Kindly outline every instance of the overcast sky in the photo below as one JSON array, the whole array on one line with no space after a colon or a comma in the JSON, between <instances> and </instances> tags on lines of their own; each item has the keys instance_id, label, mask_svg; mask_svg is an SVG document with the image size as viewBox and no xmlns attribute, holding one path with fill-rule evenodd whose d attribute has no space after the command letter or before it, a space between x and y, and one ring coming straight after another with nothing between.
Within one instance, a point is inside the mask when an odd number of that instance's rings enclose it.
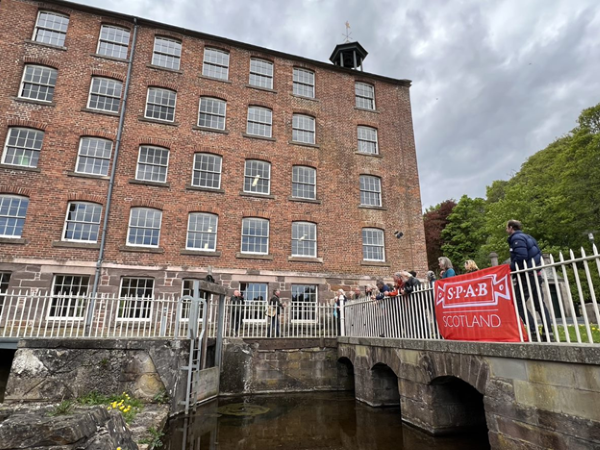
<instances>
[{"instance_id":1,"label":"overcast sky","mask_svg":"<svg viewBox=\"0 0 600 450\"><path fill-rule=\"evenodd\" d=\"M528 157L573 128L580 110L600 102L600 2L596 0L451 0L293 0L78 0L82 3L151 19L326 62L335 45L342 42L345 22L350 21L353 40L358 40L369 53L365 61L365 71L392 77L412 80L411 97L423 204L424 208L450 198L459 199L462 195L485 196L485 189L493 180L510 178Z\"/></svg>"}]
</instances>

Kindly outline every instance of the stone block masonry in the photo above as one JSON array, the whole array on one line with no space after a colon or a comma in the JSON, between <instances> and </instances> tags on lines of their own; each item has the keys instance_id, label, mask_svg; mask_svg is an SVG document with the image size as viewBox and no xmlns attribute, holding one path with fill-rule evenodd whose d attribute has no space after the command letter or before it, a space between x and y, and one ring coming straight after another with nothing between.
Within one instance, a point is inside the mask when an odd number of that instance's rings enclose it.
<instances>
[{"instance_id":1,"label":"stone block masonry","mask_svg":"<svg viewBox=\"0 0 600 450\"><path fill-rule=\"evenodd\" d=\"M433 434L450 433L483 424L487 425L490 444L493 449L600 449L600 349L590 345L550 345L482 343L350 338L339 338L339 356L352 361L356 378L356 398L372 405L384 404L389 395L389 390L381 390L382 385L389 386L389 375L393 374L398 383L399 401L403 420Z\"/></svg>"},{"instance_id":2,"label":"stone block masonry","mask_svg":"<svg viewBox=\"0 0 600 450\"><path fill-rule=\"evenodd\" d=\"M181 293L183 277L205 275L208 265L234 288L241 283L266 283L289 292L293 284L317 284L322 301L337 286L365 285L371 278L388 276L399 269L414 269L422 275L426 270L425 247L408 81L391 79L140 19L120 153L117 166L100 293L118 293L122 276L153 278L155 294ZM29 200L22 234L13 238L0 237L0 271L11 274L8 288L50 289L57 273L92 278L100 241L65 240L65 219L69 202L84 202L100 205L105 215L109 178L77 172L81 137L94 137L111 141L113 158L119 118L115 114L92 111L87 106L92 76L124 82L128 62L96 54L102 24L120 27L133 33L133 17L59 1L4 0L0 5L0 51L4 62L0 88L0 141L3 145L14 127L44 131L43 142L37 168L0 162L0 196L20 196ZM162 212L159 245L127 246L130 212L138 206ZM51 103L20 98L22 76L27 64L57 69L57 81ZM189 213L204 212L218 216L215 251L187 248ZM63 47L41 44L32 39L39 11L51 11L69 18ZM166 180L159 182L139 180L139 150L143 144L161 148L169 152ZM265 256L240 252L243 218L257 218L269 220L268 249ZM222 157L221 186L213 190L191 186L195 155L202 153ZM175 91L177 98L173 122L144 118L149 86ZM197 127L200 97L219 98L227 103L224 131ZM243 193L245 165L250 159L270 163L269 192L265 195ZM308 222L316 225L316 255L305 257L292 256L292 222ZM179 41L182 49L179 70L171 70L152 64L156 35ZM292 197L292 170L296 165L316 169L316 198L314 202ZM248 107L257 105L272 110L272 138L256 139L247 135ZM226 81L202 76L203 60L207 47L229 52L229 71ZM249 85L250 59L257 58L273 63L273 90L258 89ZM364 259L362 231L365 227L383 231L385 256L379 261ZM294 113L315 118L315 144L306 146L292 141ZM360 205L360 175L380 178L382 207ZM293 71L295 67L314 72L314 99L293 95ZM357 133L359 125L377 129L378 155L360 154ZM355 82L366 82L375 88L375 110L355 109ZM39 277L31 279L27 267L40 266ZM405 234L399 241L392 236L397 229Z\"/></svg>"},{"instance_id":3,"label":"stone block masonry","mask_svg":"<svg viewBox=\"0 0 600 450\"><path fill-rule=\"evenodd\" d=\"M344 366L337 363L337 350L335 340L326 340L322 342L317 339L296 340L286 339L258 339L254 340L228 339L224 348L223 365L221 371L220 395L258 394L280 392L293 392L351 390L353 379Z\"/></svg>"}]
</instances>

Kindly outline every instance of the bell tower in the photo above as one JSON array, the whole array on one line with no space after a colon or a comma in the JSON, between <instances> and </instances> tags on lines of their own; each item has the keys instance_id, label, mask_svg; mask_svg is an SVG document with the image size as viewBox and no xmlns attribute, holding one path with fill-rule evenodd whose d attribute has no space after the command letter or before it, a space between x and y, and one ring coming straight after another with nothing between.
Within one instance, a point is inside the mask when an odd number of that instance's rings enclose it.
<instances>
[{"instance_id":1,"label":"bell tower","mask_svg":"<svg viewBox=\"0 0 600 450\"><path fill-rule=\"evenodd\" d=\"M345 42L345 43L337 45L334 50L329 59L335 65L356 70L360 69L363 72L363 61L369 53L357 42Z\"/></svg>"}]
</instances>

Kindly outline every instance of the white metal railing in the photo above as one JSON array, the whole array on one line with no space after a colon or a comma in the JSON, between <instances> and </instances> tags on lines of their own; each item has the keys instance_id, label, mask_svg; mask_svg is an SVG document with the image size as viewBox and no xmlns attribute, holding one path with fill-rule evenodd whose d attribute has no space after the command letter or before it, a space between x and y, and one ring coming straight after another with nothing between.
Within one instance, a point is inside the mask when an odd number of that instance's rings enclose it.
<instances>
[{"instance_id":1,"label":"white metal railing","mask_svg":"<svg viewBox=\"0 0 600 450\"><path fill-rule=\"evenodd\" d=\"M273 337L296 338L325 337L338 337L341 323L339 311L334 315L334 306L307 302L293 302L289 303L278 310L274 307L270 307L266 301L256 301L235 303L227 300L225 304L226 308L224 337L239 337L256 338Z\"/></svg>"},{"instance_id":2,"label":"white metal railing","mask_svg":"<svg viewBox=\"0 0 600 450\"><path fill-rule=\"evenodd\" d=\"M190 302L174 296L147 298L122 298L112 295L102 295L93 299L84 295L50 295L46 293L30 294L25 291L12 291L7 293L0 293L0 338L96 338L147 337L186 338L188 334ZM246 302L236 305L229 300L225 302L225 320L224 337L258 337L337 337L340 323L334 315L334 306L311 303L293 302L283 307L276 316L271 317L267 302ZM205 327L209 337L215 337L217 331L218 305L217 296L207 300L207 311L200 311L198 332ZM92 320L85 326L88 316ZM88 311L93 306L93 312Z\"/></svg>"},{"instance_id":3,"label":"white metal railing","mask_svg":"<svg viewBox=\"0 0 600 450\"><path fill-rule=\"evenodd\" d=\"M582 248L578 257L571 249L567 260L561 252L557 262L551 255L537 266L533 263L512 272L515 311L523 318L529 342L551 342L600 344L600 313L598 302L600 295L600 256L594 244L591 256ZM365 337L382 337L420 339L441 339L435 318L433 287L422 286L408 296L388 297L380 301L367 299L346 304L344 311L345 321L344 334L348 336Z\"/></svg>"}]
</instances>

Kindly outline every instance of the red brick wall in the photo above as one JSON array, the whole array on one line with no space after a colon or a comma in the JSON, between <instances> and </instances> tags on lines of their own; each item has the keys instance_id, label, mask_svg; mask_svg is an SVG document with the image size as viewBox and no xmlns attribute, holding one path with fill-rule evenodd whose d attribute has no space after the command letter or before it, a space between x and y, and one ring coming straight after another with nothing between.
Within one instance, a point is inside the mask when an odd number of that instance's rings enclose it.
<instances>
[{"instance_id":1,"label":"red brick wall","mask_svg":"<svg viewBox=\"0 0 600 450\"><path fill-rule=\"evenodd\" d=\"M356 72L350 72L252 50L142 25L139 29L120 155L118 161L105 258L106 263L136 265L199 267L213 266L216 273L221 269L257 269L265 271L383 276L400 269L414 269L424 275L426 264L419 186L408 85ZM0 243L0 260L49 259L56 261L96 261L98 249L54 247L53 242L61 239L68 200L79 194L92 194L106 200L108 180L73 176L80 136L99 135L115 140L119 117L82 111L86 107L92 73L107 73L125 79L128 64L94 55L102 22L134 28L131 23L54 5L42 6L69 14L70 20L64 51L30 42L40 3L10 0L0 2L0 52L3 62L3 75L0 79L0 141L4 145L9 125L21 119L46 131L37 172L0 166L0 189L6 192L27 188L30 201L23 237L27 244ZM130 207L142 204L152 204L163 210L160 246L164 253L124 252ZM52 107L16 101L25 61L48 64L59 69ZM219 214L217 248L221 257L184 256L188 212L205 211ZM134 184L139 144L152 142L170 148L167 187ZM270 218L270 260L239 259L242 217L253 216ZM222 193L209 193L185 189L191 183L193 154L202 151L223 155ZM171 87L177 89L176 127L142 121L148 85ZM317 222L318 256L323 263L290 262L292 220ZM263 159L271 163L271 192L274 200L242 196L245 159ZM203 94L227 99L226 134L196 130L199 98ZM155 34L182 39L181 71L177 72L149 68ZM317 197L322 204L290 202L292 165L308 165L317 168ZM273 109L273 141L244 137L248 105L263 105ZM225 82L201 78L204 46L212 46L230 51L229 81ZM386 264L381 266L363 264L361 230L364 226L385 229ZM382 177L383 210L359 208L359 174L371 174ZM274 62L274 93L248 87L250 56L260 57ZM293 113L305 113L316 117L316 148L290 144ZM292 67L303 67L316 72L315 101L292 96ZM381 157L357 155L357 124L377 127ZM355 79L374 84L377 112L355 110L354 87ZM405 233L399 241L393 235L395 229Z\"/></svg>"}]
</instances>

